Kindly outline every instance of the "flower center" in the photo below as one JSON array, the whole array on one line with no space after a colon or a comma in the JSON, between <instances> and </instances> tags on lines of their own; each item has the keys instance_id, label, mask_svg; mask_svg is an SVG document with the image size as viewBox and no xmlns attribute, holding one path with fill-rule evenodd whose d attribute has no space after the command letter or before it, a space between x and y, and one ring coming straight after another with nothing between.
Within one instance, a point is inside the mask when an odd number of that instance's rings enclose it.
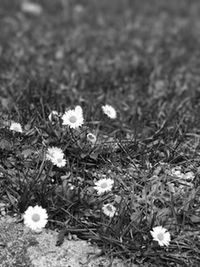
<instances>
[{"instance_id":1,"label":"flower center","mask_svg":"<svg viewBox=\"0 0 200 267\"><path fill-rule=\"evenodd\" d=\"M32 215L32 219L35 223L36 222L40 220L40 216L36 213Z\"/></svg>"},{"instance_id":2,"label":"flower center","mask_svg":"<svg viewBox=\"0 0 200 267\"><path fill-rule=\"evenodd\" d=\"M91 140L94 140L95 138L92 134L88 134L88 138Z\"/></svg>"},{"instance_id":3,"label":"flower center","mask_svg":"<svg viewBox=\"0 0 200 267\"><path fill-rule=\"evenodd\" d=\"M105 182L101 184L102 189L103 188L106 188L107 187L107 183Z\"/></svg>"},{"instance_id":4,"label":"flower center","mask_svg":"<svg viewBox=\"0 0 200 267\"><path fill-rule=\"evenodd\" d=\"M106 207L109 212L112 212L113 210L111 206L109 205L106 206Z\"/></svg>"},{"instance_id":5,"label":"flower center","mask_svg":"<svg viewBox=\"0 0 200 267\"><path fill-rule=\"evenodd\" d=\"M77 120L76 116L72 115L69 119L69 120L71 123L75 123Z\"/></svg>"},{"instance_id":6,"label":"flower center","mask_svg":"<svg viewBox=\"0 0 200 267\"><path fill-rule=\"evenodd\" d=\"M158 232L157 237L161 242L164 238L164 237L163 233L159 233Z\"/></svg>"},{"instance_id":7,"label":"flower center","mask_svg":"<svg viewBox=\"0 0 200 267\"><path fill-rule=\"evenodd\" d=\"M62 160L62 158L58 158L57 161L58 163L62 163L63 158Z\"/></svg>"}]
</instances>

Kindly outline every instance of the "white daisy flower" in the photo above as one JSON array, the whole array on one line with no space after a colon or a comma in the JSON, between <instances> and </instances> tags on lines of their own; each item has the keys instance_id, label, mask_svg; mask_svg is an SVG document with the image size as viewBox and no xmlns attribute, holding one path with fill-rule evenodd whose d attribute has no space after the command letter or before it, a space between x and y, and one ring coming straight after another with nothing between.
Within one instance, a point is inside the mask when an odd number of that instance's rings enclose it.
<instances>
[{"instance_id":1,"label":"white daisy flower","mask_svg":"<svg viewBox=\"0 0 200 267\"><path fill-rule=\"evenodd\" d=\"M95 135L91 133L88 133L87 135L87 139L90 143L95 144L97 139Z\"/></svg>"},{"instance_id":2,"label":"white daisy flower","mask_svg":"<svg viewBox=\"0 0 200 267\"><path fill-rule=\"evenodd\" d=\"M20 123L18 123L12 122L10 126L10 130L17 132L23 133L22 132L22 128Z\"/></svg>"},{"instance_id":3,"label":"white daisy flower","mask_svg":"<svg viewBox=\"0 0 200 267\"><path fill-rule=\"evenodd\" d=\"M113 217L115 215L116 211L116 207L115 207L111 204L107 204L103 205L102 209L105 215L110 216L108 217Z\"/></svg>"},{"instance_id":4,"label":"white daisy flower","mask_svg":"<svg viewBox=\"0 0 200 267\"><path fill-rule=\"evenodd\" d=\"M59 114L57 111L53 111L49 114L48 118L52 123L54 120L58 120Z\"/></svg>"},{"instance_id":5,"label":"white daisy flower","mask_svg":"<svg viewBox=\"0 0 200 267\"><path fill-rule=\"evenodd\" d=\"M160 246L164 246L164 245L168 246L171 239L170 237L170 233L166 229L161 226L157 226L153 228L153 231L150 231L151 235L152 235L153 239L154 240L158 242Z\"/></svg>"},{"instance_id":6,"label":"white daisy flower","mask_svg":"<svg viewBox=\"0 0 200 267\"><path fill-rule=\"evenodd\" d=\"M84 121L82 108L79 106L75 106L77 107L73 110L69 110L65 112L66 113L62 116L63 124L63 125L67 125L71 128L75 129L81 126L82 126L82 125Z\"/></svg>"},{"instance_id":7,"label":"white daisy flower","mask_svg":"<svg viewBox=\"0 0 200 267\"><path fill-rule=\"evenodd\" d=\"M58 167L64 167L66 164L66 159L62 158L56 158L55 160L55 157L52 161L52 163Z\"/></svg>"},{"instance_id":8,"label":"white daisy flower","mask_svg":"<svg viewBox=\"0 0 200 267\"><path fill-rule=\"evenodd\" d=\"M51 147L49 148L48 149L46 155L46 159L51 161L53 164L58 166L59 167L64 167L66 164L66 159L64 159L64 154L62 150L63 149L61 149L57 147Z\"/></svg>"},{"instance_id":9,"label":"white daisy flower","mask_svg":"<svg viewBox=\"0 0 200 267\"><path fill-rule=\"evenodd\" d=\"M181 167L177 166L179 167L175 167L171 169L170 174L173 176L180 177L178 178L183 178L184 176L184 175L181 171Z\"/></svg>"},{"instance_id":10,"label":"white daisy flower","mask_svg":"<svg viewBox=\"0 0 200 267\"><path fill-rule=\"evenodd\" d=\"M28 13L35 15L40 15L42 12L42 8L39 4L28 2L23 2L21 8L23 12Z\"/></svg>"},{"instance_id":11,"label":"white daisy flower","mask_svg":"<svg viewBox=\"0 0 200 267\"><path fill-rule=\"evenodd\" d=\"M102 106L102 109L103 111L109 118L114 119L117 117L117 114L115 109L110 105L105 104L107 105Z\"/></svg>"},{"instance_id":12,"label":"white daisy flower","mask_svg":"<svg viewBox=\"0 0 200 267\"><path fill-rule=\"evenodd\" d=\"M25 212L23 216L24 220L24 224L28 227L35 231L37 231L43 228L44 228L48 221L48 216L46 210L41 207L37 205L35 207L29 206L27 210Z\"/></svg>"},{"instance_id":13,"label":"white daisy flower","mask_svg":"<svg viewBox=\"0 0 200 267\"><path fill-rule=\"evenodd\" d=\"M112 179L108 178L109 179L100 179L99 181L95 182L95 185L97 185L93 188L97 190L97 192L99 195L104 193L105 192L111 191L113 186L114 182Z\"/></svg>"},{"instance_id":14,"label":"white daisy flower","mask_svg":"<svg viewBox=\"0 0 200 267\"><path fill-rule=\"evenodd\" d=\"M189 171L184 174L184 179L187 180L191 181L194 180L195 176L195 174L191 171Z\"/></svg>"}]
</instances>

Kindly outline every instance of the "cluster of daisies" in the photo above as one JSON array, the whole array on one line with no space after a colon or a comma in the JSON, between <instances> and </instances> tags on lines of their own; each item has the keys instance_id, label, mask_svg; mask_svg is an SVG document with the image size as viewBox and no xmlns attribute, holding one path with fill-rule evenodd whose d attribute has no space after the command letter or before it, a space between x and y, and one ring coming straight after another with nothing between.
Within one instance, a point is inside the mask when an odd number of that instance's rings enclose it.
<instances>
[{"instance_id":1,"label":"cluster of daisies","mask_svg":"<svg viewBox=\"0 0 200 267\"><path fill-rule=\"evenodd\" d=\"M62 121L62 125L64 125L68 126L73 129L76 129L82 126L84 122L83 111L81 107L82 106L77 105L74 109L70 109L68 110L63 114L61 114L54 110L49 114L48 118L52 123L56 121L61 117ZM111 119L116 119L117 117L117 113L115 109L115 108L110 105L107 104L102 106L102 111ZM16 132L22 133L23 132L22 127L20 123L12 122L10 126L10 130Z\"/></svg>"},{"instance_id":2,"label":"cluster of daisies","mask_svg":"<svg viewBox=\"0 0 200 267\"><path fill-rule=\"evenodd\" d=\"M24 222L25 225L33 231L37 233L40 233L46 225L48 221L48 215L46 210L41 207L37 205L33 207L31 205L25 212L23 216ZM171 237L169 232L164 227L160 226L155 226L150 233L154 241L157 241L160 246L168 246L171 240ZM115 210L112 205L108 204L104 205L103 209L105 213L113 214L114 215L115 214Z\"/></svg>"},{"instance_id":3,"label":"cluster of daisies","mask_svg":"<svg viewBox=\"0 0 200 267\"><path fill-rule=\"evenodd\" d=\"M84 123L83 111L81 107L82 106L77 105L74 109L70 109L66 111L63 115L54 110L49 114L48 118L52 123L53 124L57 122L61 119L62 119L62 125L70 128L75 130L80 128ZM64 167L66 164L66 160L64 157L64 153L61 148L55 147L48 147L46 155L46 159L52 162L52 164L56 165L58 167ZM111 105L105 104L107 105L102 106L102 110L110 119L114 119L117 117L117 113L115 109ZM10 130L15 132L22 133L23 133L22 127L20 123L12 122L10 126ZM87 135L87 140L93 145L95 144L97 139L95 135L93 133L89 132Z\"/></svg>"},{"instance_id":4,"label":"cluster of daisies","mask_svg":"<svg viewBox=\"0 0 200 267\"><path fill-rule=\"evenodd\" d=\"M77 106L73 109L67 110L64 114L60 114L56 111L52 111L49 115L48 118L53 124L57 122L62 118L62 125L67 126L72 129L76 130L84 124L83 109L79 106ZM35 232L41 232L46 225L48 221L48 216L47 211L40 206L36 205L35 207L30 206L25 212L23 216L24 224ZM65 155L61 148L55 147L48 147L46 154L46 159L50 161L58 167L65 167L66 163ZM158 242L160 246L169 245L170 239L170 233L166 229L161 226L156 226L150 232L154 240ZM98 195L111 191L114 185L114 180L107 178L103 178L93 183L95 184L94 189L96 190ZM113 204L109 203L102 206L102 210L105 215L111 218L117 215L117 209ZM110 119L114 119L117 117L117 113L115 109L110 105L103 105L102 110ZM22 133L23 131L21 126L19 123L13 122L10 126L10 130L15 132ZM96 141L96 136L91 133L87 133L87 139L94 145Z\"/></svg>"},{"instance_id":5,"label":"cluster of daisies","mask_svg":"<svg viewBox=\"0 0 200 267\"><path fill-rule=\"evenodd\" d=\"M57 111L52 111L49 115L49 120L53 123L59 120L60 116L61 117L63 126L67 126L75 130L80 128L83 124L84 122L83 111L81 107L82 106L77 106L73 109L67 110L63 115L58 113ZM59 148L55 147L49 147L47 151L47 157L46 155L47 160L49 160L55 165L58 167L64 167L66 164L66 160L64 159L64 155L63 151ZM110 105L105 105L101 107L103 111L110 119L115 119L117 116L116 110ZM88 133L87 135L87 139L90 143L94 145L96 142L96 136L92 133Z\"/></svg>"},{"instance_id":6,"label":"cluster of daisies","mask_svg":"<svg viewBox=\"0 0 200 267\"><path fill-rule=\"evenodd\" d=\"M62 121L62 125L64 125L68 126L73 129L76 129L82 126L84 122L83 111L81 107L81 106L77 105L74 109L70 109L66 111L63 115L58 113L57 111L52 111L49 116L49 120L52 121L53 121L54 118L55 120L59 117L61 117ZM116 119L117 115L117 113L115 109L111 105L107 105L102 106L102 111L111 119Z\"/></svg>"},{"instance_id":7,"label":"cluster of daisies","mask_svg":"<svg viewBox=\"0 0 200 267\"><path fill-rule=\"evenodd\" d=\"M48 219L47 211L41 207L40 208L37 204L35 207L31 207L31 206L26 210L23 216L25 225L30 228L35 232L40 233L47 223L48 222L47 217ZM154 241L157 241L160 246L168 246L171 240L171 237L169 232L164 227L160 226L156 226L150 232L151 236L152 236ZM98 195L99 195L103 194L112 190L114 184L114 180L110 179L103 178L96 182L95 183L95 187L94 187L97 191ZM102 208L103 213L107 216L111 218L115 216L116 215L118 215L116 207L112 204L108 203L103 205Z\"/></svg>"}]
</instances>

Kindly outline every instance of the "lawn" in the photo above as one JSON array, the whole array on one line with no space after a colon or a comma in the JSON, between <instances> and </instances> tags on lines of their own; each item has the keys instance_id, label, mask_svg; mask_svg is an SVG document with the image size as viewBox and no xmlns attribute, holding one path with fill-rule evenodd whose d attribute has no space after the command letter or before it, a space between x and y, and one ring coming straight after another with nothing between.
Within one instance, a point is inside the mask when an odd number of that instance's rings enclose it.
<instances>
[{"instance_id":1,"label":"lawn","mask_svg":"<svg viewBox=\"0 0 200 267\"><path fill-rule=\"evenodd\" d=\"M19 221L23 221L23 215L29 207L37 205L46 210L48 217L46 228L59 230L57 246L61 245L64 237L76 235L80 238L98 244L106 255L123 258L127 265L133 264L146 267L167 266L199 266L200 258L200 163L200 103L200 36L200 2L184 0L139 0L59 0L55 1L47 0L36 1L41 7L40 12L32 12L22 9L22 1L14 1L1 0L0 5L0 190L0 201L1 215L7 214L18 217ZM79 127L73 127L73 117L71 126L67 121L67 116L78 107L78 115L83 121ZM111 105L116 112L116 116L110 117L102 110L104 105ZM56 153L63 156L61 163L53 159L51 148L59 148ZM166 231L162 233L162 239L154 235L157 226L162 226ZM18 131L12 129L13 123L20 123L22 129ZM102 181L107 182L107 191L104 184L99 192L97 183Z\"/></svg>"}]
</instances>

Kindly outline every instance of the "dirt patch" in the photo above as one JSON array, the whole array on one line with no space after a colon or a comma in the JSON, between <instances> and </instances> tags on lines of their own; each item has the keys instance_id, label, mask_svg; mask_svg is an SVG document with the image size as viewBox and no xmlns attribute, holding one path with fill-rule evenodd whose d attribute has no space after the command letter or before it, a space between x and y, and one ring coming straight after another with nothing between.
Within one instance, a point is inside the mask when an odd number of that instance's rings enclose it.
<instances>
[{"instance_id":1,"label":"dirt patch","mask_svg":"<svg viewBox=\"0 0 200 267\"><path fill-rule=\"evenodd\" d=\"M35 239L31 241L31 236L28 235L24 233L23 225L15 223L14 219L13 219L9 217L3 217L0 221L0 257L1 267L31 267L33 266L27 254L27 248L31 242L36 241Z\"/></svg>"},{"instance_id":2,"label":"dirt patch","mask_svg":"<svg viewBox=\"0 0 200 267\"><path fill-rule=\"evenodd\" d=\"M0 261L2 267L67 267L90 267L105 266L121 267L125 266L120 260L116 259L111 263L110 259L103 257L99 257L101 250L88 242L81 240L67 240L67 237L61 246L56 246L57 232L52 230L44 229L41 233L37 234L34 233L27 228L21 223L16 223L15 219L8 217L3 217L0 221Z\"/></svg>"}]
</instances>

